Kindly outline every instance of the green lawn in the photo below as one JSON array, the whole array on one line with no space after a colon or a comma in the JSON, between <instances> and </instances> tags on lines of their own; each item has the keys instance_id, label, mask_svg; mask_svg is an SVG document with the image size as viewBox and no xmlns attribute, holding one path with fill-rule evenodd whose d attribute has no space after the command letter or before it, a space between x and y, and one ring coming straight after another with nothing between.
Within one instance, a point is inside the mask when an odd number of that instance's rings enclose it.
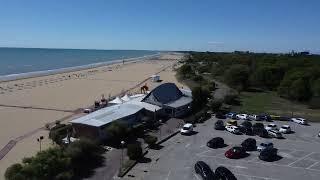
<instances>
[{"instance_id":1,"label":"green lawn","mask_svg":"<svg viewBox=\"0 0 320 180\"><path fill-rule=\"evenodd\" d=\"M291 115L304 117L311 121L320 121L320 109L315 110L313 109L309 109L306 105L294 102L289 101L285 99L281 98L274 92L242 92L240 96L240 100L241 104L240 106L233 106L233 110L238 112L255 113L259 114L264 112L271 114L287 116L291 117Z\"/></svg>"}]
</instances>

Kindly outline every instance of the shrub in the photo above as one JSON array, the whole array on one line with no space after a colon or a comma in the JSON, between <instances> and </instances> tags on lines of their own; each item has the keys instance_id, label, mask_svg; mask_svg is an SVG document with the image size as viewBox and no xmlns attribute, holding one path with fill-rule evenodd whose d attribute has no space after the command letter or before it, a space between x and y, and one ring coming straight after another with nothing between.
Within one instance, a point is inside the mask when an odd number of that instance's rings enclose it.
<instances>
[{"instance_id":1,"label":"shrub","mask_svg":"<svg viewBox=\"0 0 320 180\"><path fill-rule=\"evenodd\" d=\"M230 95L226 95L224 98L224 103L228 104L229 105L238 105L238 101L237 98L238 100L238 95L234 94L228 94Z\"/></svg>"},{"instance_id":2,"label":"shrub","mask_svg":"<svg viewBox=\"0 0 320 180\"><path fill-rule=\"evenodd\" d=\"M158 139L157 137L153 136L146 136L144 139L145 143L146 143L150 146L154 146L156 143Z\"/></svg>"},{"instance_id":3,"label":"shrub","mask_svg":"<svg viewBox=\"0 0 320 180\"><path fill-rule=\"evenodd\" d=\"M196 87L192 89L192 97L193 99L192 104L192 108L193 112L197 112L206 106L207 102L208 102L208 98L211 97L209 91L200 87Z\"/></svg>"},{"instance_id":4,"label":"shrub","mask_svg":"<svg viewBox=\"0 0 320 180\"><path fill-rule=\"evenodd\" d=\"M216 112L220 110L220 108L222 105L223 104L221 100L211 100L208 104L208 105L211 111L212 110L214 112Z\"/></svg>"},{"instance_id":5,"label":"shrub","mask_svg":"<svg viewBox=\"0 0 320 180\"><path fill-rule=\"evenodd\" d=\"M60 145L62 141L61 140L67 136L68 132L71 132L71 127L72 129L71 125L60 124L50 129L49 136L50 139L57 144L59 144Z\"/></svg>"},{"instance_id":6,"label":"shrub","mask_svg":"<svg viewBox=\"0 0 320 180\"><path fill-rule=\"evenodd\" d=\"M128 144L127 147L127 154L131 160L137 160L141 158L142 156L142 148L140 143L137 143L133 144Z\"/></svg>"},{"instance_id":7,"label":"shrub","mask_svg":"<svg viewBox=\"0 0 320 180\"><path fill-rule=\"evenodd\" d=\"M310 109L320 109L320 97L313 97L309 102L308 104Z\"/></svg>"},{"instance_id":8,"label":"shrub","mask_svg":"<svg viewBox=\"0 0 320 180\"><path fill-rule=\"evenodd\" d=\"M183 121L186 123L195 124L196 123L196 119L194 115L192 115L188 117Z\"/></svg>"}]
</instances>

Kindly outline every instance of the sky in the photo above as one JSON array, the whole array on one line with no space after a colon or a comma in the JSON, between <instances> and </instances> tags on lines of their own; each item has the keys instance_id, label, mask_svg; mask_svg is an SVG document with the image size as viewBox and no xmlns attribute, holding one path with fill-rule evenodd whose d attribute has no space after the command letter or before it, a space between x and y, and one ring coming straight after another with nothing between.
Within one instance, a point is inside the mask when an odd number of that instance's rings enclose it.
<instances>
[{"instance_id":1,"label":"sky","mask_svg":"<svg viewBox=\"0 0 320 180\"><path fill-rule=\"evenodd\" d=\"M50 48L103 49L121 49L166 50L223 51L245 50L257 52L287 52L293 50L300 51L307 50L313 52L320 53L320 0L314 0L179 0L0 0L0 47L27 47Z\"/></svg>"}]
</instances>

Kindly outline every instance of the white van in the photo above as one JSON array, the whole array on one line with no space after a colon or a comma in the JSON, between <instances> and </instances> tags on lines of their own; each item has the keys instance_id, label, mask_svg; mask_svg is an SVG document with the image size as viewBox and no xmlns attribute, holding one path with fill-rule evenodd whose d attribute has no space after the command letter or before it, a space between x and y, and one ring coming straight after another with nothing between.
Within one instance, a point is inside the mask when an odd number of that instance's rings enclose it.
<instances>
[{"instance_id":1,"label":"white van","mask_svg":"<svg viewBox=\"0 0 320 180\"><path fill-rule=\"evenodd\" d=\"M193 124L188 123L186 124L181 128L180 133L183 134L190 134L193 130Z\"/></svg>"}]
</instances>

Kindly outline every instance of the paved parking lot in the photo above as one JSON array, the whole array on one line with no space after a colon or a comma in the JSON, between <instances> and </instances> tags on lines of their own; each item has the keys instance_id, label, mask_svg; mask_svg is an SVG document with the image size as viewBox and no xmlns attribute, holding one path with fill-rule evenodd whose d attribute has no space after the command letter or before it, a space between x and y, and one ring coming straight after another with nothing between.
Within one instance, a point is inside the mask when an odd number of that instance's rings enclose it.
<instances>
[{"instance_id":1,"label":"paved parking lot","mask_svg":"<svg viewBox=\"0 0 320 180\"><path fill-rule=\"evenodd\" d=\"M300 179L316 180L320 180L320 139L316 136L320 129L320 124L311 124L311 126L303 126L289 122L272 122L279 126L283 124L289 124L295 133L291 134L284 134L285 139L266 139L254 136L258 144L266 141L274 143L275 147L279 149L278 154L283 158L274 162L265 162L258 159L258 152L249 152L249 156L243 159L233 160L227 159L224 155L225 151L235 145L239 145L245 139L249 137L245 135L235 135L225 131L214 130L214 123L217 119L213 118L203 124L199 124L194 130L199 133L189 136L183 136L179 134L170 139L162 144L163 148L159 150L151 150L146 156L152 160L150 163L141 163L136 165L123 179L170 180L184 179L189 180L197 180L202 178L194 173L194 163L200 160L204 161L210 165L212 169L222 165L230 169L236 176L239 180L256 179L275 179L302 180ZM206 142L212 138L220 136L224 138L225 142L228 146L220 149L211 149L206 146Z\"/></svg>"}]
</instances>

